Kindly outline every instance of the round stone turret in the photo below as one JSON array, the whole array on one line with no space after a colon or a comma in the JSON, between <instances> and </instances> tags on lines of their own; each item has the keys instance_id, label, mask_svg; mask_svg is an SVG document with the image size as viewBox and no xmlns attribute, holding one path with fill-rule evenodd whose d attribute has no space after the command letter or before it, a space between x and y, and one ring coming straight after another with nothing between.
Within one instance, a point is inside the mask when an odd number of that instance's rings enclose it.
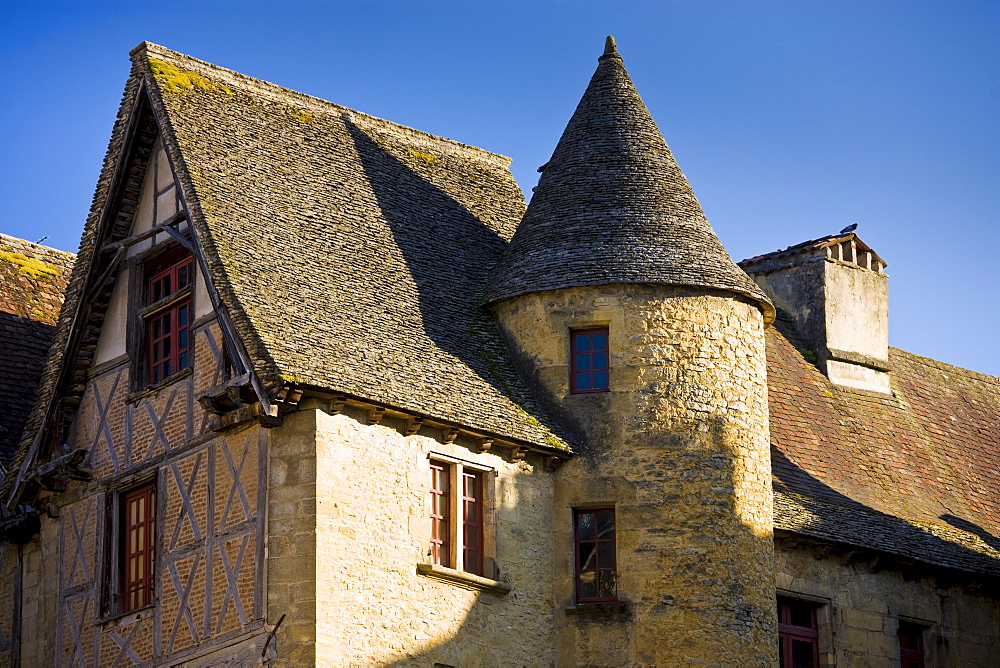
<instances>
[{"instance_id":1,"label":"round stone turret","mask_svg":"<svg viewBox=\"0 0 1000 668\"><path fill-rule=\"evenodd\" d=\"M554 414L578 437L577 456L558 469L554 499L557 665L777 665L771 493L764 327L774 307L724 251L627 75L610 39L597 71L542 177L537 191L497 273L488 298L519 366Z\"/></svg>"}]
</instances>

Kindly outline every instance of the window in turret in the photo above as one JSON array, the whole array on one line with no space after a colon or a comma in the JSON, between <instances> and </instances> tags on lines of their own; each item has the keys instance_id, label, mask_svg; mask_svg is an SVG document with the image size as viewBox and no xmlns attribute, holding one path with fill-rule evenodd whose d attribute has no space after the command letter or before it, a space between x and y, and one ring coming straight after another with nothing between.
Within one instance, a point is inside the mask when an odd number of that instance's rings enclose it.
<instances>
[{"instance_id":1,"label":"window in turret","mask_svg":"<svg viewBox=\"0 0 1000 668\"><path fill-rule=\"evenodd\" d=\"M606 392L609 388L609 339L607 327L571 330L571 379L571 393L589 393Z\"/></svg>"},{"instance_id":2,"label":"window in turret","mask_svg":"<svg viewBox=\"0 0 1000 668\"><path fill-rule=\"evenodd\" d=\"M617 601L617 576L615 522L615 512L613 508L591 509L574 509L575 575L575 594L577 603L608 602Z\"/></svg>"}]
</instances>

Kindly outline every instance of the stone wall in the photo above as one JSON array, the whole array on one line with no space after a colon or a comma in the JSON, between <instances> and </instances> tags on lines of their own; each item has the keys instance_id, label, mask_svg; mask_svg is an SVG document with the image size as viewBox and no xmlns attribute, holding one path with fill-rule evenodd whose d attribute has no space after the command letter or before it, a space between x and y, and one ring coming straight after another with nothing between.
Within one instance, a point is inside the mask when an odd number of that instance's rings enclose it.
<instances>
[{"instance_id":1,"label":"stone wall","mask_svg":"<svg viewBox=\"0 0 1000 668\"><path fill-rule=\"evenodd\" d=\"M776 640L773 579L771 571L772 525L763 328L760 310L746 301L711 291L649 286L606 286L555 290L511 299L496 306L498 317L527 374L542 388L548 402L584 443L580 456L559 469L554 511L556 621L560 628L557 665L774 665ZM572 508L614 506L617 515L618 605L574 605ZM569 330L607 325L610 339L610 392L592 394L569 394Z\"/></svg>"},{"instance_id":2,"label":"stone wall","mask_svg":"<svg viewBox=\"0 0 1000 668\"><path fill-rule=\"evenodd\" d=\"M553 475L532 454L524 461L512 461L509 449L496 447L482 454L475 442L460 435L454 443L446 443L440 430L423 427L416 435L403 436L403 421L386 418L379 425L369 425L364 411L350 409L336 416L320 410L315 402L305 402L299 412L286 418L283 427L272 432L268 586L269 624L287 614L276 636L278 665L444 665L467 666L546 665L553 663L551 516ZM492 517L487 554L495 559L498 587L484 587L474 578L445 579L418 574L418 564L429 564L430 527L428 506L431 454L488 468L488 512Z\"/></svg>"},{"instance_id":3,"label":"stone wall","mask_svg":"<svg viewBox=\"0 0 1000 668\"><path fill-rule=\"evenodd\" d=\"M924 639L928 667L942 668L963 666L982 667L995 665L1000 644L1000 600L989 595L987 588L965 587L962 582L972 583L974 578L955 573L946 579L899 568L873 559L859 558L859 551L831 550L831 546L809 543L788 536L779 541L775 556L775 576L778 589L783 595L812 602L818 607L821 662L822 667L880 668L899 665L899 642L897 637L900 621L914 623L926 628Z\"/></svg>"}]
</instances>

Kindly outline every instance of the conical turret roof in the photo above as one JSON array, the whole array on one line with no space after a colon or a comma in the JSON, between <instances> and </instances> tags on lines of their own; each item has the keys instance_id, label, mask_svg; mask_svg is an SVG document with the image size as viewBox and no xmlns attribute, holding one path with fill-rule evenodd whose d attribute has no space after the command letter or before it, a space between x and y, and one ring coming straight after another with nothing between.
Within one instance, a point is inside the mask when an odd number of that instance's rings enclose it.
<instances>
[{"instance_id":1,"label":"conical turret roof","mask_svg":"<svg viewBox=\"0 0 1000 668\"><path fill-rule=\"evenodd\" d=\"M714 233L686 179L635 88L610 36L594 76L544 170L524 217L494 274L487 296L491 303L527 293L568 287L617 283L692 286L720 289L741 294L759 303L767 321L773 320L773 307L753 281L735 264Z\"/></svg>"}]
</instances>

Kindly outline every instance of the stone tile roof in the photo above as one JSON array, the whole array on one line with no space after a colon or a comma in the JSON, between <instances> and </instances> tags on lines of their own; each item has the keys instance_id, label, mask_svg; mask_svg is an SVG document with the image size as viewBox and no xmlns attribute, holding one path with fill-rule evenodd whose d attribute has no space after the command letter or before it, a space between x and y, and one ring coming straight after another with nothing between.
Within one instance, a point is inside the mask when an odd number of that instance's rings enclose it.
<instances>
[{"instance_id":1,"label":"stone tile roof","mask_svg":"<svg viewBox=\"0 0 1000 668\"><path fill-rule=\"evenodd\" d=\"M481 305L484 282L523 213L523 198L504 157L392 123L147 44L133 56L145 68L154 106L217 285L260 374L270 382L292 382L335 390L504 437L565 449L507 361L498 331Z\"/></svg>"},{"instance_id":2,"label":"stone tile roof","mask_svg":"<svg viewBox=\"0 0 1000 668\"><path fill-rule=\"evenodd\" d=\"M893 395L856 390L830 383L800 352L801 345L790 323L780 318L768 336L768 372L776 528L859 546L870 547L919 561L1000 576L1000 400L1000 379L890 348Z\"/></svg>"},{"instance_id":3,"label":"stone tile roof","mask_svg":"<svg viewBox=\"0 0 1000 668\"><path fill-rule=\"evenodd\" d=\"M19 442L34 400L52 335L75 256L69 253L0 234L0 349L2 356L0 367L0 465L7 466Z\"/></svg>"},{"instance_id":4,"label":"stone tile roof","mask_svg":"<svg viewBox=\"0 0 1000 668\"><path fill-rule=\"evenodd\" d=\"M574 286L631 283L698 286L733 291L758 302L769 322L773 317L773 307L760 289L735 264L714 233L691 188L626 71L610 37L607 48L588 87L541 176L523 220L492 279L487 298L496 301L530 292Z\"/></svg>"}]
</instances>

